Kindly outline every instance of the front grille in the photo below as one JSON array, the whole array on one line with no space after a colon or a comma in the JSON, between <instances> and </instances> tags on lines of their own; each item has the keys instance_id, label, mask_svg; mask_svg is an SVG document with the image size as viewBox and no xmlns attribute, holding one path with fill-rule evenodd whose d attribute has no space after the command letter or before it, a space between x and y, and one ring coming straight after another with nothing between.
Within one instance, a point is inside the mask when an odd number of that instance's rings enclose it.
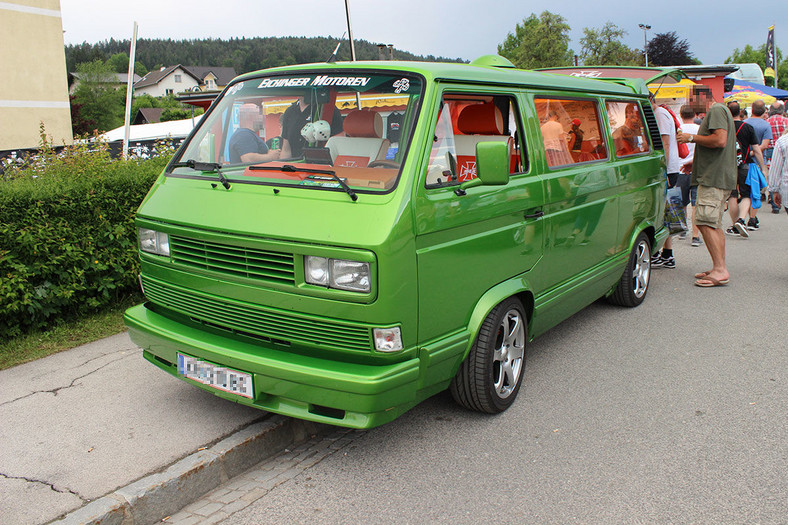
<instances>
[{"instance_id":1,"label":"front grille","mask_svg":"<svg viewBox=\"0 0 788 525\"><path fill-rule=\"evenodd\" d=\"M233 245L210 242L173 235L169 236L171 255L173 262L195 268L262 281L291 285L295 285L294 259L292 254Z\"/></svg>"},{"instance_id":2,"label":"front grille","mask_svg":"<svg viewBox=\"0 0 788 525\"><path fill-rule=\"evenodd\" d=\"M194 291L175 287L143 276L143 285L146 298L154 303L190 317L206 325L232 331L236 333L282 344L295 344L356 351L370 351L372 342L369 328L361 325L334 320L326 320L224 299Z\"/></svg>"}]
</instances>

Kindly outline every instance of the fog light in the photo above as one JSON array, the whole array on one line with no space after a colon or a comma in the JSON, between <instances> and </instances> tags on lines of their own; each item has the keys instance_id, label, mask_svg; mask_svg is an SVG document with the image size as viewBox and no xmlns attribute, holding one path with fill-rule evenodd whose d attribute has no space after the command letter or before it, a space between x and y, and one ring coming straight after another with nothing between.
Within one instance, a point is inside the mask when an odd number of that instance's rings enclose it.
<instances>
[{"instance_id":1,"label":"fog light","mask_svg":"<svg viewBox=\"0 0 788 525\"><path fill-rule=\"evenodd\" d=\"M378 351L385 352L393 352L402 350L403 346L401 336L401 331L399 327L395 327L393 328L375 328L373 332L375 343L375 347Z\"/></svg>"}]
</instances>

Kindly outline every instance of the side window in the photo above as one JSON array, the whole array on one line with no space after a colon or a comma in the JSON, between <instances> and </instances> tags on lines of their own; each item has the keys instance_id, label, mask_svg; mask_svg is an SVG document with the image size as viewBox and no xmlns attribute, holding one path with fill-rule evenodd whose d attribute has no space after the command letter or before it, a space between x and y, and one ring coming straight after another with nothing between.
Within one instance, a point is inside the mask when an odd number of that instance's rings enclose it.
<instances>
[{"instance_id":1,"label":"side window","mask_svg":"<svg viewBox=\"0 0 788 525\"><path fill-rule=\"evenodd\" d=\"M617 157L622 157L640 154L650 151L646 128L639 104L635 102L615 101L607 101L606 106L608 114L611 134L614 140L614 148Z\"/></svg>"},{"instance_id":2,"label":"side window","mask_svg":"<svg viewBox=\"0 0 788 525\"><path fill-rule=\"evenodd\" d=\"M510 174L526 172L526 160L522 154L519 111L514 97L503 95L491 95L446 93L443 98L435 129L426 178L426 186L431 188L459 183L476 178L476 145L481 142L492 141L500 141L508 144L510 155Z\"/></svg>"},{"instance_id":3,"label":"side window","mask_svg":"<svg viewBox=\"0 0 788 525\"><path fill-rule=\"evenodd\" d=\"M592 100L535 97L535 106L539 120L548 167L558 167L608 158L604 137L601 131L599 109L597 103Z\"/></svg>"}]
</instances>

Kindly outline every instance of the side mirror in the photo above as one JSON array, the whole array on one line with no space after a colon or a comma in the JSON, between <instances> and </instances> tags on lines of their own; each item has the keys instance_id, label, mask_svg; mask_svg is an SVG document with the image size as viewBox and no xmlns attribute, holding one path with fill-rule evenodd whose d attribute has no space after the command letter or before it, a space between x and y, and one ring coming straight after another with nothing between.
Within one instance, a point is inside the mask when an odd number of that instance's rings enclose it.
<instances>
[{"instance_id":1,"label":"side mirror","mask_svg":"<svg viewBox=\"0 0 788 525\"><path fill-rule=\"evenodd\" d=\"M464 194L466 189L481 185L506 185L509 181L509 147L507 142L493 141L488 142L481 142L476 145L477 178L463 183L456 192L459 195Z\"/></svg>"}]
</instances>

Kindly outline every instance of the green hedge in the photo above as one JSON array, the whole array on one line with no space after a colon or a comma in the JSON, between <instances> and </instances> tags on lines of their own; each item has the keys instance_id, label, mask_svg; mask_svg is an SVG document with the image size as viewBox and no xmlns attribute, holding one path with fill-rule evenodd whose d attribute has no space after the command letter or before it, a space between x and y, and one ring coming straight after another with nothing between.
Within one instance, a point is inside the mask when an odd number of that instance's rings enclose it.
<instances>
[{"instance_id":1,"label":"green hedge","mask_svg":"<svg viewBox=\"0 0 788 525\"><path fill-rule=\"evenodd\" d=\"M0 181L0 341L32 330L43 329L70 318L93 312L118 302L136 291L138 267L136 232L133 221L136 210L168 159L166 156L144 161L112 161L105 148L90 152L78 147L58 156L46 151L37 165L5 175L6 181Z\"/></svg>"}]
</instances>

